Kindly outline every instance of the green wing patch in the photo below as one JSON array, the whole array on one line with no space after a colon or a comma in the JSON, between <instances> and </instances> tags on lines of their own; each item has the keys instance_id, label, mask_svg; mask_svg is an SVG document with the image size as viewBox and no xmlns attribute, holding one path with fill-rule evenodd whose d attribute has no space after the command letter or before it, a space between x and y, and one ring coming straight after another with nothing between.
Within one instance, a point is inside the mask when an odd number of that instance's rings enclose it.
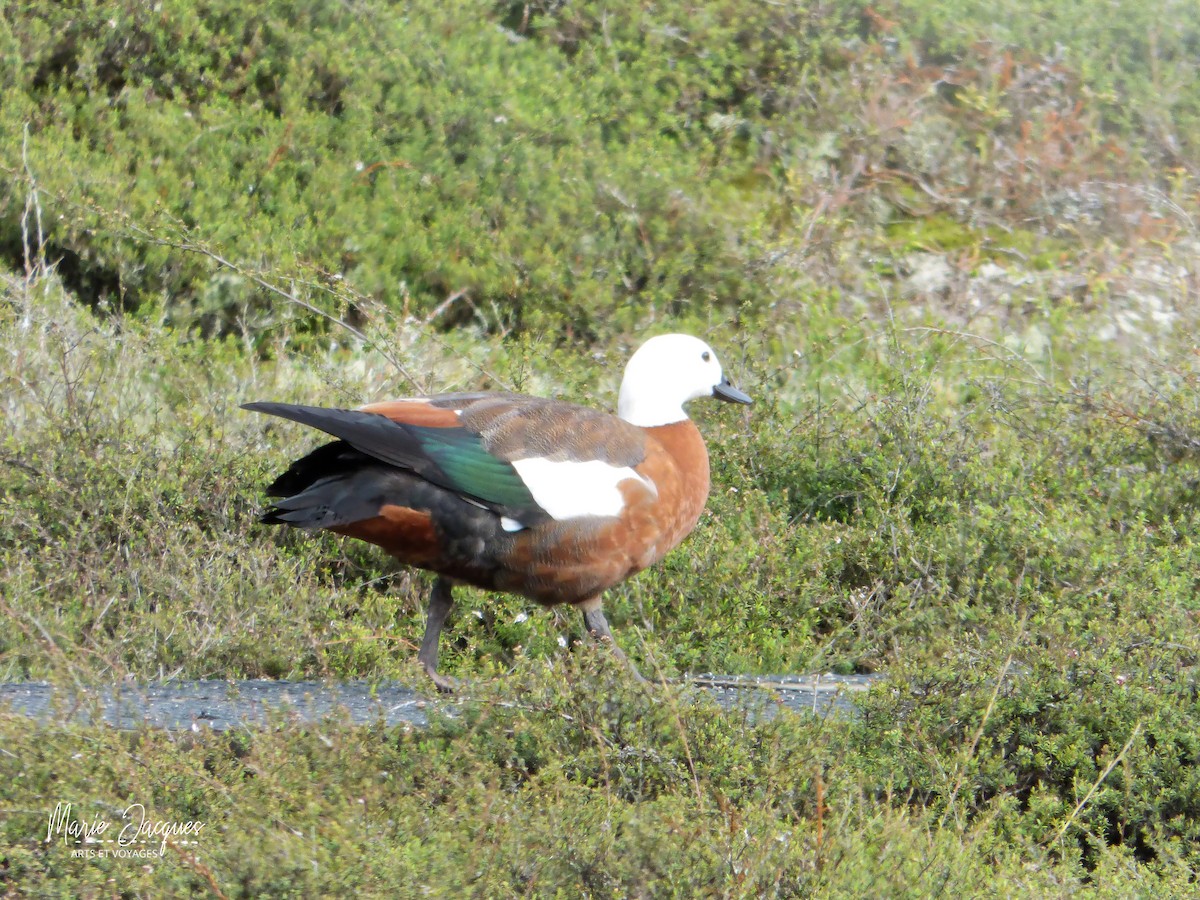
<instances>
[{"instance_id":1,"label":"green wing patch","mask_svg":"<svg viewBox=\"0 0 1200 900\"><path fill-rule=\"evenodd\" d=\"M416 436L421 448L446 476L451 486L456 490L485 502L499 505L514 511L525 509L540 509L519 474L509 462L497 458L487 451L480 436L463 428L444 428L407 426L408 430Z\"/></svg>"}]
</instances>

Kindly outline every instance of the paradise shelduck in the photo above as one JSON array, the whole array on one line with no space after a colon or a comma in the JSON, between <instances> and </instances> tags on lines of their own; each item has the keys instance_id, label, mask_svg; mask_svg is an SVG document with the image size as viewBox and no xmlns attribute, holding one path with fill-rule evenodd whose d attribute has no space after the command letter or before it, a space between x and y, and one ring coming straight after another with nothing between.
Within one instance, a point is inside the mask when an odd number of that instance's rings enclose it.
<instances>
[{"instance_id":1,"label":"paradise shelduck","mask_svg":"<svg viewBox=\"0 0 1200 900\"><path fill-rule=\"evenodd\" d=\"M620 389L617 415L557 400L506 393L452 393L382 402L348 411L260 401L243 407L319 428L336 438L293 463L267 490L277 500L263 515L262 522L329 530L374 543L406 564L437 572L418 658L439 689L452 690L453 681L437 673L439 636L452 605L454 583L519 594L547 606L568 603L581 610L588 634L608 642L623 661L601 607L602 592L663 558L694 529L709 494L709 463L704 440L682 407L690 400L710 396L747 405L752 400L730 384L710 346L693 336L672 333L649 339L629 360Z\"/></svg>"}]
</instances>

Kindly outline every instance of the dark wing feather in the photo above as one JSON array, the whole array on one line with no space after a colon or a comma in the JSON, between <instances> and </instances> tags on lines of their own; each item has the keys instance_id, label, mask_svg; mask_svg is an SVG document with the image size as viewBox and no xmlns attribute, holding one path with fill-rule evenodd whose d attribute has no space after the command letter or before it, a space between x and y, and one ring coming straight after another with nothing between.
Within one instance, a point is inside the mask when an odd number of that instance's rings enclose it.
<instances>
[{"instance_id":1,"label":"dark wing feather","mask_svg":"<svg viewBox=\"0 0 1200 900\"><path fill-rule=\"evenodd\" d=\"M314 427L342 440L356 450L374 459L413 473L433 484L472 499L501 514L530 526L549 517L536 503L513 465L488 453L481 436L463 427L427 427L398 422L376 413L269 402L244 404L245 409L277 416Z\"/></svg>"}]
</instances>

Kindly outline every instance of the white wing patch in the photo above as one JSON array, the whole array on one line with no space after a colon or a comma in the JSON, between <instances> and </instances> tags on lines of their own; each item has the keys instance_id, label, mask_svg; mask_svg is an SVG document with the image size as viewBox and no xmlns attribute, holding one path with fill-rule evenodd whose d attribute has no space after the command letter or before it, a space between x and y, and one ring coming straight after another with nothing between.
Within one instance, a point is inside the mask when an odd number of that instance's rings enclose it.
<instances>
[{"instance_id":1,"label":"white wing patch","mask_svg":"<svg viewBox=\"0 0 1200 900\"><path fill-rule=\"evenodd\" d=\"M586 516L619 516L626 502L619 488L620 483L633 479L641 484L656 497L657 489L653 482L630 467L616 467L599 460L579 461L556 461L535 457L512 462L537 504L557 521Z\"/></svg>"}]
</instances>

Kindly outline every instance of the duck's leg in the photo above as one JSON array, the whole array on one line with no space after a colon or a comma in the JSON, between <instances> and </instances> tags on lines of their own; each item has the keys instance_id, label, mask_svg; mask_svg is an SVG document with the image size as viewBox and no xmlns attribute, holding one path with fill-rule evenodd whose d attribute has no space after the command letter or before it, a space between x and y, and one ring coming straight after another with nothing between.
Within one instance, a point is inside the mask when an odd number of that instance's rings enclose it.
<instances>
[{"instance_id":1,"label":"duck's leg","mask_svg":"<svg viewBox=\"0 0 1200 900\"><path fill-rule=\"evenodd\" d=\"M586 630L592 638L608 645L615 657L626 665L635 678L644 684L646 680L641 674L619 646L611 632L602 608L597 600L594 606L580 605Z\"/></svg>"},{"instance_id":2,"label":"duck's leg","mask_svg":"<svg viewBox=\"0 0 1200 900\"><path fill-rule=\"evenodd\" d=\"M452 584L449 580L439 576L435 581L431 593L427 614L426 626L418 654L418 660L423 666L426 673L438 688L444 692L453 692L457 686L455 680L437 672L440 635L447 617L453 606Z\"/></svg>"}]
</instances>

